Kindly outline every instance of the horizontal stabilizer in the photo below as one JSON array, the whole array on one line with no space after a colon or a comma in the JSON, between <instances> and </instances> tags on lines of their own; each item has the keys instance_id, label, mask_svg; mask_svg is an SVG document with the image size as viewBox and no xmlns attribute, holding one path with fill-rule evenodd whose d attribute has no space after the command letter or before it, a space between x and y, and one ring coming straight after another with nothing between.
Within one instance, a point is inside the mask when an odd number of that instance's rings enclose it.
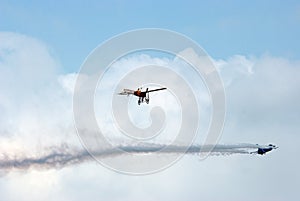
<instances>
[{"instance_id":1,"label":"horizontal stabilizer","mask_svg":"<svg viewBox=\"0 0 300 201\"><path fill-rule=\"evenodd\" d=\"M123 91L117 94L120 95L133 95L134 94L134 90L127 89L123 89Z\"/></svg>"}]
</instances>

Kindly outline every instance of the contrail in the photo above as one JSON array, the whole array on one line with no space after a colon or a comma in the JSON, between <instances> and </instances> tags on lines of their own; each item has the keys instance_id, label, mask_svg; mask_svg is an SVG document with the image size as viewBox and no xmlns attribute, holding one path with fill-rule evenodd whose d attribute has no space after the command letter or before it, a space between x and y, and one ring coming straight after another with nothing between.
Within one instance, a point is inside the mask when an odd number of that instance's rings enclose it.
<instances>
[{"instance_id":1,"label":"contrail","mask_svg":"<svg viewBox=\"0 0 300 201\"><path fill-rule=\"evenodd\" d=\"M33 168L38 169L51 169L56 168L56 169L93 160L89 152L84 149L75 148L71 148L66 144L56 147L51 147L51 151L42 155L34 156L28 156L20 155L9 156L6 154L0 154L0 170L27 169ZM193 145L187 148L188 147L177 145L172 145L154 144L149 143L145 144L141 144L132 146L128 145L121 145L111 149L101 150L93 153L94 156L99 157L114 157L118 155L122 155L121 149L124 152L135 154L161 154L159 155L168 154L175 154L179 153L192 154L198 154L201 152L206 152L210 151L210 155L220 155L243 154L248 154L255 153L258 147L263 147L265 146L254 144L247 144L225 145L215 145L217 146L205 145L202 146L198 145Z\"/></svg>"}]
</instances>

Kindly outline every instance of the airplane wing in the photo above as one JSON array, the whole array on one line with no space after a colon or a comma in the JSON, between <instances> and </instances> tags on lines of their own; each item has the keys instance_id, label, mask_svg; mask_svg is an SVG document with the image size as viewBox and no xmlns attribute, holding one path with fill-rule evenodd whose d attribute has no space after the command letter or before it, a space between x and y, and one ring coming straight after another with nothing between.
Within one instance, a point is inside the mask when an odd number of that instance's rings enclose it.
<instances>
[{"instance_id":1,"label":"airplane wing","mask_svg":"<svg viewBox=\"0 0 300 201\"><path fill-rule=\"evenodd\" d=\"M123 91L117 94L120 95L133 95L134 94L134 90L127 89L123 89Z\"/></svg>"},{"instance_id":2,"label":"airplane wing","mask_svg":"<svg viewBox=\"0 0 300 201\"><path fill-rule=\"evenodd\" d=\"M249 152L249 154L258 154L258 151L252 151L254 152Z\"/></svg>"},{"instance_id":3,"label":"airplane wing","mask_svg":"<svg viewBox=\"0 0 300 201\"><path fill-rule=\"evenodd\" d=\"M148 92L152 92L162 90L168 89L166 88L158 88L160 89L148 90Z\"/></svg>"}]
</instances>

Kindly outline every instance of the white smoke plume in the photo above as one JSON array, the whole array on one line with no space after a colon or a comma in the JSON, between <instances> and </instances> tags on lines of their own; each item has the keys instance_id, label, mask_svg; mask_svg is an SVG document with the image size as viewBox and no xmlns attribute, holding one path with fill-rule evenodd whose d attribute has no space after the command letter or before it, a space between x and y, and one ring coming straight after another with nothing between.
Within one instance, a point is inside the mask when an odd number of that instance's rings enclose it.
<instances>
[{"instance_id":1,"label":"white smoke plume","mask_svg":"<svg viewBox=\"0 0 300 201\"><path fill-rule=\"evenodd\" d=\"M84 149L77 148L73 147L64 144L57 147L51 147L43 154L34 155L28 156L22 154L9 156L9 155L2 153L0 159L0 170L26 169L34 168L35 169L45 169L62 168L68 166L77 164L93 160L89 152ZM206 152L210 150L212 145L206 145L202 146L198 145L192 145L187 150L185 146L175 145L167 146L163 144L141 143L137 145L121 145L111 149L100 150L92 154L96 157L114 157L123 154L118 151L121 150L128 153L137 154L156 154L161 155L176 154L192 154L196 155L202 152ZM254 153L259 148L265 146L254 144L237 144L235 145L217 145L211 150L210 155L214 155L217 156L221 155L242 154L250 154Z\"/></svg>"}]
</instances>

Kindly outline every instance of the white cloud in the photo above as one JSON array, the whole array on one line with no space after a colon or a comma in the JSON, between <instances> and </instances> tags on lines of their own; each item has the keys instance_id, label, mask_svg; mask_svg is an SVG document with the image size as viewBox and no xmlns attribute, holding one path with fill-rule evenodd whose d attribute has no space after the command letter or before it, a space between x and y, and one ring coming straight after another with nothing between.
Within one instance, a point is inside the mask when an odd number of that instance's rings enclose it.
<instances>
[{"instance_id":1,"label":"white cloud","mask_svg":"<svg viewBox=\"0 0 300 201\"><path fill-rule=\"evenodd\" d=\"M72 131L73 132L71 111L72 107L71 103L72 97L58 82L60 64L52 56L45 44L35 39L23 35L6 32L0 34L0 102L0 125L1 151L3 151L3 147L10 147L10 149L26 150L30 152L35 152L40 146L56 144L58 142L65 141Z\"/></svg>"},{"instance_id":2,"label":"white cloud","mask_svg":"<svg viewBox=\"0 0 300 201\"><path fill-rule=\"evenodd\" d=\"M297 147L299 140L300 109L299 105L300 99L299 89L300 83L300 62L265 55L258 58L238 55L226 60L215 61L225 82L227 99L227 115L222 142L230 143L243 142L266 143L272 142L279 145L279 149L263 157L251 156L213 157L201 162L197 161L196 156L186 157L167 170L156 174L142 177L134 177L117 174L94 163L89 163L57 170L38 171L30 170L23 172L11 172L4 175L0 178L0 193L2 198L6 200L79 200L85 199L122 200L138 200L142 199L153 200L197 200L201 199L208 200L281 200L292 199L296 197L300 179L298 171L300 167L297 157L300 153ZM50 146L62 142L79 145L77 136L75 134L72 116L72 99L73 87L76 74L60 75L59 71L60 65L52 56L45 44L29 37L12 33L0 33L0 153L12 154L25 153L35 154L46 146ZM150 57L140 58L141 63L145 60L153 62ZM167 61L156 59L158 63L165 65Z\"/></svg>"},{"instance_id":3,"label":"white cloud","mask_svg":"<svg viewBox=\"0 0 300 201\"><path fill-rule=\"evenodd\" d=\"M229 59L225 66L221 69L221 73L227 83L231 83L226 88L228 107L227 113L228 119L227 123L234 123L235 126L241 129L239 133L243 133L248 131L253 132L271 137L271 134L266 134L264 130L259 128L278 128L282 130L283 133L286 129L290 130L295 129L295 125L299 124L300 120L298 116L300 112L300 107L296 107L300 100L300 94L297 92L300 85L300 76L299 61L292 61L282 58L277 58L265 55L260 58L252 58L248 59L246 67L241 64L241 67L237 69L236 63L238 63L239 57ZM252 66L251 74L249 71L244 71L248 66Z\"/></svg>"}]
</instances>

